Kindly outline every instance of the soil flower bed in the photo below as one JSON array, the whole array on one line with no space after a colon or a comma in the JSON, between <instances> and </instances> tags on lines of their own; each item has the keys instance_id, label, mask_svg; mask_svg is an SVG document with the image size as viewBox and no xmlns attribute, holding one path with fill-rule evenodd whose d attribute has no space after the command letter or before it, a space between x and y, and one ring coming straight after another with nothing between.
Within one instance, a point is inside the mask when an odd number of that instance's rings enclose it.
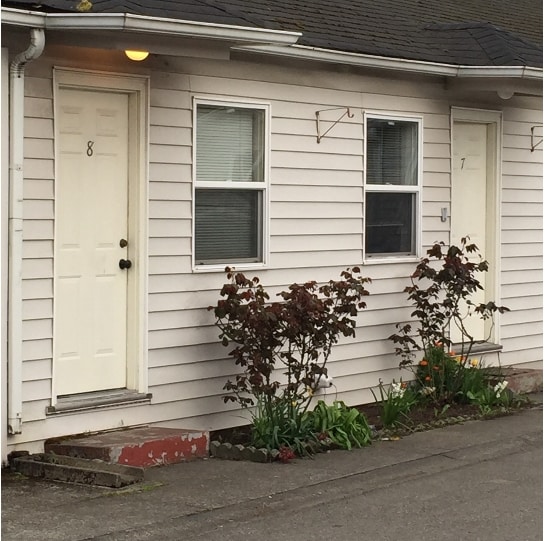
<instances>
[{"instance_id":1,"label":"soil flower bed","mask_svg":"<svg viewBox=\"0 0 547 541\"><path fill-rule=\"evenodd\" d=\"M435 429L475 420L484 420L514 414L523 409L538 407L539 404L530 400L525 395L514 407L494 409L486 414L481 412L479 407L474 404L463 404L453 403L441 408L428 403L410 410L397 426L388 428L383 426L381 418L381 404L373 403L355 406L366 418L372 429L373 440L377 441L398 439L411 433ZM283 460L283 452L276 450L257 449L251 445L251 424L237 427L211 432L211 455L217 458L233 460L243 460L266 463L276 461L288 462L292 457L287 460ZM313 453L338 449L336 445L327 442L313 448Z\"/></svg>"}]
</instances>

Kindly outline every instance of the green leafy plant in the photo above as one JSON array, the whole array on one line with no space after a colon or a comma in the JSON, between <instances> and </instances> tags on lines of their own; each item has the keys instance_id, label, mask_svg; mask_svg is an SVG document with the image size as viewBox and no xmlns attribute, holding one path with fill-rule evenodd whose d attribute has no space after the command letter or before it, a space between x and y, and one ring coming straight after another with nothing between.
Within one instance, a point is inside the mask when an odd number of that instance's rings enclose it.
<instances>
[{"instance_id":1,"label":"green leafy plant","mask_svg":"<svg viewBox=\"0 0 547 541\"><path fill-rule=\"evenodd\" d=\"M270 400L268 404L269 408L266 410L264 397L258 397L256 409L252 416L251 444L258 448L265 448L269 450L287 448L293 450L295 454L301 456L308 455L309 443L317 440L314 427L313 419L301 413L298 409L291 407L283 397Z\"/></svg>"},{"instance_id":2,"label":"green leafy plant","mask_svg":"<svg viewBox=\"0 0 547 541\"><path fill-rule=\"evenodd\" d=\"M384 427L391 427L401 422L401 418L407 414L417 402L417 397L413 389L405 383L401 381L397 384L394 380L386 389L381 380L378 387L380 396L379 399L373 391L372 392L376 402L380 407L380 418Z\"/></svg>"},{"instance_id":3,"label":"green leafy plant","mask_svg":"<svg viewBox=\"0 0 547 541\"><path fill-rule=\"evenodd\" d=\"M369 424L363 415L355 408L349 408L341 401L335 401L332 405L328 405L323 401L319 401L313 411L309 412L309 416L313 421L314 430L318 435L319 441L329 440L339 447L350 450L353 447L362 447L371 443L372 437L372 433Z\"/></svg>"},{"instance_id":4,"label":"green leafy plant","mask_svg":"<svg viewBox=\"0 0 547 541\"><path fill-rule=\"evenodd\" d=\"M487 375L482 369L481 361L477 359L470 359L457 355L453 351L446 352L442 345L437 344L425 351L425 355L414 370L416 381L421 390L420 394L428 399L436 402L445 403L454 401L459 402L468 402L467 393L479 391L487 385Z\"/></svg>"},{"instance_id":5,"label":"green leafy plant","mask_svg":"<svg viewBox=\"0 0 547 541\"><path fill-rule=\"evenodd\" d=\"M233 346L229 354L242 369L233 382L229 379L223 388L231 393L224 397L224 401L234 401L247 408L257 404L257 409L253 415L253 431L256 442L264 442L265 446L272 448L282 445L301 447L309 435L304 416L318 387L320 377L327 374L326 363L333 347L341 336L354 337L357 313L367 306L363 299L368 293L364 286L371 279L361 276L358 266L341 272L341 280L332 280L322 286L312 280L303 284L293 284L285 291L278 293L282 300L273 302L257 277L249 279L242 273L226 268L228 282L222 287L217 305L208 309L214 311L223 346Z\"/></svg>"},{"instance_id":6,"label":"green leafy plant","mask_svg":"<svg viewBox=\"0 0 547 541\"><path fill-rule=\"evenodd\" d=\"M497 382L494 386L488 385L476 392L468 391L467 395L470 402L478 405L481 414L486 415L498 408L504 410L508 410L512 403L513 399L511 391L507 388L508 382L505 380Z\"/></svg>"},{"instance_id":7,"label":"green leafy plant","mask_svg":"<svg viewBox=\"0 0 547 541\"><path fill-rule=\"evenodd\" d=\"M503 313L510 310L506 307L497 305L492 301L484 303L475 303L472 299L476 292L483 289L477 274L488 272L488 262L482 258L476 245L472 243L468 244L468 237L463 237L460 246L452 245L446 248L443 242L435 243L427 252L427 256L420 261L411 277L411 285L404 289L414 308L411 316L417 320L413 323L400 323L396 326L398 331L389 337L396 345L395 351L401 358L400 366L413 365L417 351L426 353L433 348L441 346L445 349L451 349L450 329L456 329L462 346L461 356L468 358L475 340L466 327L467 319L474 314L485 320L491 320L496 312ZM479 262L471 261L469 257L473 253Z\"/></svg>"},{"instance_id":8,"label":"green leafy plant","mask_svg":"<svg viewBox=\"0 0 547 541\"><path fill-rule=\"evenodd\" d=\"M448 403L446 404L444 404L441 409L434 408L434 414L435 418L440 418L444 416L450 408L452 406Z\"/></svg>"},{"instance_id":9,"label":"green leafy plant","mask_svg":"<svg viewBox=\"0 0 547 541\"><path fill-rule=\"evenodd\" d=\"M476 303L472 300L475 293L483 288L477 275L488 271L488 263L480 255L476 245L468 242L468 237L463 237L460 246L445 247L444 243L436 243L427 252L427 257L421 260L411 277L411 285L404 289L414 308L410 316L416 319L411 323L401 323L396 326L398 331L388 338L395 343L395 353L401 357L400 366L409 368L413 371L424 398L439 403L455 401L468 402L468 392L473 394L484 388L487 382L479 362L469 357L475 341L466 326L468 318L472 316L491 321L496 312L503 313L510 309L492 302ZM461 344L459 355L452 351L453 344L449 333L455 329ZM419 352L424 357L416 366L415 357ZM470 261L471 254L478 262Z\"/></svg>"}]
</instances>

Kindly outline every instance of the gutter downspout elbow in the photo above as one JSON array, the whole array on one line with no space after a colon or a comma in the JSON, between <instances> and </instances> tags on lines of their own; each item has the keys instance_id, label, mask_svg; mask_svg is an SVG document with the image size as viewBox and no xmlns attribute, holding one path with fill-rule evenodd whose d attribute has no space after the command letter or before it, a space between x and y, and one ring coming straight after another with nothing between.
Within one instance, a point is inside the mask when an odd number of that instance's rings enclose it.
<instances>
[{"instance_id":1,"label":"gutter downspout elbow","mask_svg":"<svg viewBox=\"0 0 547 541\"><path fill-rule=\"evenodd\" d=\"M27 49L16 56L10 64L9 121L9 177L8 282L8 434L18 434L22 432L22 259L23 237L23 207L24 111L24 71L27 64L41 55L45 45L44 29L32 28L30 32L30 43Z\"/></svg>"}]
</instances>

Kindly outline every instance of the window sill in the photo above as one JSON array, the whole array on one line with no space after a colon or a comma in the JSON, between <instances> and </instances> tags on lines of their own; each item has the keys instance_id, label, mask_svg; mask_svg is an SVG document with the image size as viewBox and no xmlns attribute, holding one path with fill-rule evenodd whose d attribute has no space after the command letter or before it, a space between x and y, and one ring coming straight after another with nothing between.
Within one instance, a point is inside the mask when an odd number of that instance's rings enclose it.
<instances>
[{"instance_id":1,"label":"window sill","mask_svg":"<svg viewBox=\"0 0 547 541\"><path fill-rule=\"evenodd\" d=\"M390 264L399 264L407 263L418 264L422 259L418 256L391 256L393 257L385 256L378 257L365 258L364 265Z\"/></svg>"},{"instance_id":2,"label":"window sill","mask_svg":"<svg viewBox=\"0 0 547 541\"><path fill-rule=\"evenodd\" d=\"M262 262L258 262L256 263L239 263L241 264L233 263L232 264L228 263L219 265L201 265L193 267L193 272L198 273L207 273L220 272L224 273L226 268L228 267L232 268L236 271L241 271L263 269L267 267L266 263Z\"/></svg>"}]
</instances>

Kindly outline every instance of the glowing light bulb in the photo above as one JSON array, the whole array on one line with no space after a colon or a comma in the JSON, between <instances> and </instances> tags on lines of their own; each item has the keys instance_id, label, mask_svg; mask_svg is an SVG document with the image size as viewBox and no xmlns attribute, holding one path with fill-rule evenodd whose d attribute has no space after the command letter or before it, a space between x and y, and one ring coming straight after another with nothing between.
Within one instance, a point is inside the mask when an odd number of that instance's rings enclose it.
<instances>
[{"instance_id":1,"label":"glowing light bulb","mask_svg":"<svg viewBox=\"0 0 547 541\"><path fill-rule=\"evenodd\" d=\"M146 59L149 55L149 52L145 51L129 50L125 50L125 53L128 58L134 61L142 61Z\"/></svg>"}]
</instances>

